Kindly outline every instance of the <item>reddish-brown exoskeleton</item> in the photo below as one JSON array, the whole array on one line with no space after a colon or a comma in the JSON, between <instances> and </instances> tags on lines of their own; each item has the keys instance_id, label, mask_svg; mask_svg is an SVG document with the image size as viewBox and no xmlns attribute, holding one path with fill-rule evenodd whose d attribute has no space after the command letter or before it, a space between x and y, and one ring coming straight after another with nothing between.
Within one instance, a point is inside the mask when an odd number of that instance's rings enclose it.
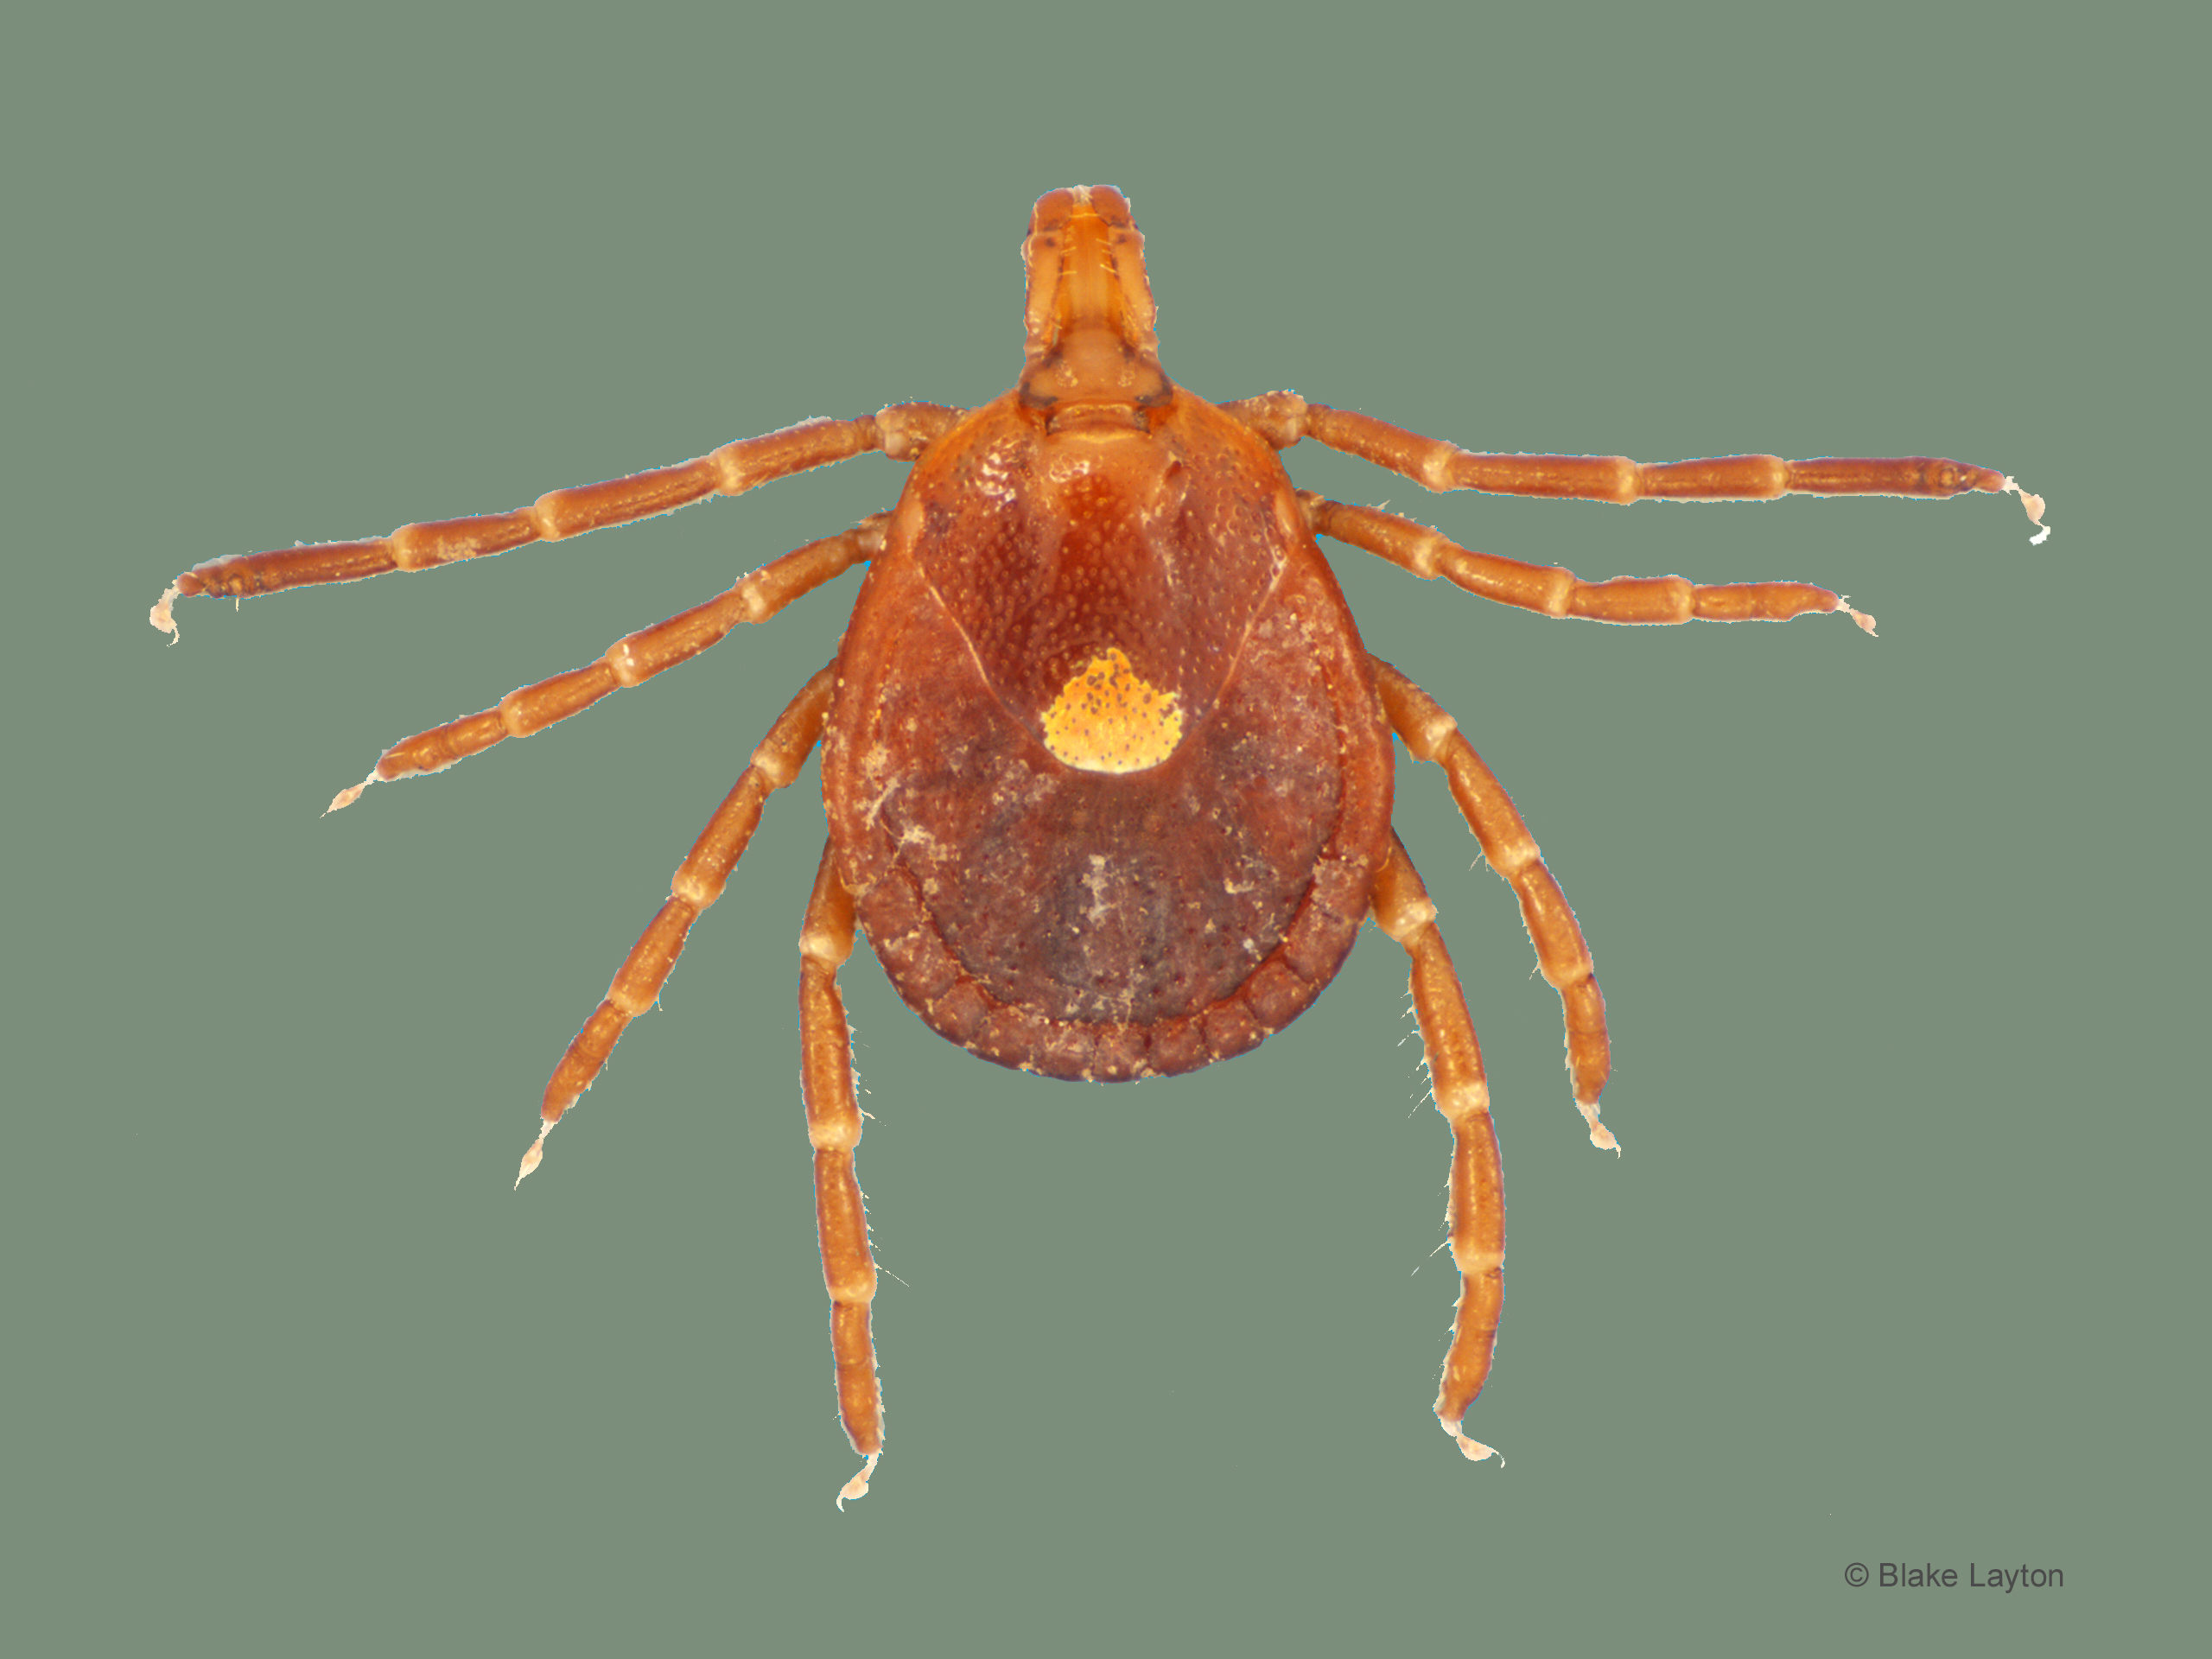
<instances>
[{"instance_id":1,"label":"reddish-brown exoskeleton","mask_svg":"<svg viewBox=\"0 0 2212 1659\"><path fill-rule=\"evenodd\" d=\"M937 1032L995 1063L1065 1078L1113 1080L1185 1071L1246 1051L1300 1015L1338 971L1367 914L1405 949L1435 1097L1454 1136L1447 1225L1463 1286L1435 1413L1471 1459L1489 1455L1459 1427L1489 1371L1502 1293L1503 1217L1499 1160L1477 1040L1423 886L1391 829L1393 732L1415 757L1439 763L1488 861L1516 892L1542 972L1563 998L1572 1091L1597 1146L1615 1145L1597 1111L1610 1062L1602 1001L1578 924L1510 799L1445 712L1397 671L1368 655L1314 537L1319 532L1511 606L1618 623L1773 619L1850 609L1826 589L1788 582L1699 587L1678 577L1600 582L1468 550L1401 518L1296 492L1274 453L1308 436L1430 486L1592 499L1771 498L1787 493L1935 495L2013 488L1999 473L1939 460L1717 459L1646 467L1620 458L1478 454L1283 392L1217 407L1174 385L1160 368L1141 238L1117 191L1056 190L1036 204L1027 241L1027 362L1016 389L973 412L912 404L737 442L686 464L549 495L514 513L404 526L386 538L223 558L182 575L152 612L163 629L178 595L245 595L438 565L652 515L874 448L916 464L895 510L769 563L715 601L617 642L600 660L393 747L364 784L442 769L511 736L526 735L679 662L859 563L870 568L838 656L791 702L677 873L668 899L555 1071L521 1176L537 1166L545 1134L593 1081L626 1023L653 1003L696 918L718 897L772 791L791 783L819 741L830 833L802 933L802 1073L842 1413L863 1466L839 1497L861 1496L882 1451L882 1413L868 1320L876 1281L853 1156L861 1133L836 973L862 928L901 996Z\"/></svg>"}]
</instances>

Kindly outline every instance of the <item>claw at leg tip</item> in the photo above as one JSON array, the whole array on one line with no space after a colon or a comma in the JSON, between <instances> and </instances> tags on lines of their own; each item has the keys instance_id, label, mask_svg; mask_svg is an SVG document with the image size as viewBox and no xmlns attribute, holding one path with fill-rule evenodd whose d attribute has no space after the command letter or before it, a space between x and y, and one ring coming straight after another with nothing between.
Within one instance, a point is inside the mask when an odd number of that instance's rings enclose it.
<instances>
[{"instance_id":1,"label":"claw at leg tip","mask_svg":"<svg viewBox=\"0 0 2212 1659\"><path fill-rule=\"evenodd\" d=\"M1577 1102L1578 1108L1582 1113L1589 1128L1589 1138L1592 1145L1600 1149L1613 1150L1618 1155L1621 1150L1619 1144L1611 1131L1599 1120L1598 1107L1594 1103L1587 1104Z\"/></svg>"},{"instance_id":2,"label":"claw at leg tip","mask_svg":"<svg viewBox=\"0 0 2212 1659\"><path fill-rule=\"evenodd\" d=\"M149 608L149 620L151 626L169 634L172 645L181 637L173 617L172 602L181 595L181 586L173 582L165 588L155 606Z\"/></svg>"},{"instance_id":3,"label":"claw at leg tip","mask_svg":"<svg viewBox=\"0 0 2212 1659\"><path fill-rule=\"evenodd\" d=\"M2043 498L2025 491L2012 477L2005 476L2001 488L2018 496L2032 524L2037 526L2037 533L2031 538L2031 545L2038 545L2047 540L2052 531L2044 522L2045 503Z\"/></svg>"},{"instance_id":4,"label":"claw at leg tip","mask_svg":"<svg viewBox=\"0 0 2212 1659\"><path fill-rule=\"evenodd\" d=\"M1440 1420L1440 1425L1446 1433L1454 1439L1465 1456L1471 1461L1480 1461L1497 1455L1495 1448L1473 1440L1463 1433L1458 1422ZM1499 1456L1499 1462L1502 1468L1503 1460Z\"/></svg>"},{"instance_id":5,"label":"claw at leg tip","mask_svg":"<svg viewBox=\"0 0 2212 1659\"><path fill-rule=\"evenodd\" d=\"M373 772L360 783L338 793L332 800L321 816L327 816L348 806L356 802L372 782L378 781Z\"/></svg>"},{"instance_id":6,"label":"claw at leg tip","mask_svg":"<svg viewBox=\"0 0 2212 1659\"><path fill-rule=\"evenodd\" d=\"M550 1125L542 1128L537 1138L526 1151L520 1161L519 1171L514 1185L518 1190L523 1180L537 1168L542 1160L544 1135Z\"/></svg>"},{"instance_id":7,"label":"claw at leg tip","mask_svg":"<svg viewBox=\"0 0 2212 1659\"><path fill-rule=\"evenodd\" d=\"M866 1495L869 1489L869 1478L877 1465L880 1452L868 1455L861 1470L839 1491L836 1502L841 1512L848 1498L855 1500Z\"/></svg>"}]
</instances>

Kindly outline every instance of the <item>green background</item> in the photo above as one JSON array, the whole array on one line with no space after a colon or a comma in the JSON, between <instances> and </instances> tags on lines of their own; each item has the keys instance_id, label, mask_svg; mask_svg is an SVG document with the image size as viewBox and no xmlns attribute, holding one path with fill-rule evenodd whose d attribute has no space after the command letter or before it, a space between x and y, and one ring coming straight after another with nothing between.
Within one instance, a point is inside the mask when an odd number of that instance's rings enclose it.
<instances>
[{"instance_id":1,"label":"green background","mask_svg":"<svg viewBox=\"0 0 2212 1659\"><path fill-rule=\"evenodd\" d=\"M2202 1535L2201 1013L2202 219L2196 37L2133 9L1923 3L1830 9L1416 6L836 8L112 9L6 25L8 620L4 1599L18 1651L1046 1653L1623 1650L2066 1652L2179 1637ZM1076 181L1121 186L1146 231L1168 372L1217 399L1285 386L1477 448L1634 454L1936 453L2010 470L2050 499L2044 546L2009 499L1618 507L1442 497L1306 444L1287 457L1301 484L1413 514L1476 547L1580 571L1816 581L1882 620L1628 631L1508 613L1344 550L1338 563L1369 643L1452 708L1516 798L1588 931L1612 1016L1617 1160L1586 1146L1560 1073L1558 1006L1432 768L1401 768L1399 822L1440 905L1491 1065L1511 1208L1509 1294L1495 1379L1468 1424L1507 1464L1465 1465L1427 1414L1454 1286L1440 1241L1447 1135L1426 1099L1399 951L1372 932L1318 1008L1255 1055L1169 1084L1075 1087L998 1072L925 1033L865 956L851 966L891 1445L872 1495L846 1513L796 1071L794 937L822 835L811 770L768 820L669 985L519 1196L507 1191L544 1079L774 713L836 646L851 579L563 728L317 818L387 744L561 669L893 499L903 469L876 456L668 519L427 576L181 609L174 649L142 620L164 582L203 559L510 505L817 415L995 396L1020 367L1018 243L1035 196ZM2063 1591L1851 1589L1848 1564L2058 1567Z\"/></svg>"}]
</instances>

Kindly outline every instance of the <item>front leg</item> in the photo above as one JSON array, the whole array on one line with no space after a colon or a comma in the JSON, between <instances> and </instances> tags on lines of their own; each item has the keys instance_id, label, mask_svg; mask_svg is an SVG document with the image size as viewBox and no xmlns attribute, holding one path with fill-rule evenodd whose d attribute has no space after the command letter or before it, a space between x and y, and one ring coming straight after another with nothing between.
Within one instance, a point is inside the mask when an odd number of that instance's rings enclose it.
<instances>
[{"instance_id":1,"label":"front leg","mask_svg":"<svg viewBox=\"0 0 2212 1659\"><path fill-rule=\"evenodd\" d=\"M426 569L665 513L714 495L736 495L764 483L873 450L911 461L960 418L961 411L934 404L903 404L851 421L818 418L779 431L727 444L695 460L611 480L554 491L513 512L404 525L385 537L352 543L322 543L230 556L202 563L177 576L148 613L150 624L176 638L173 603L180 597L213 595L242 599L296 587L352 582L391 572Z\"/></svg>"},{"instance_id":2,"label":"front leg","mask_svg":"<svg viewBox=\"0 0 2212 1659\"><path fill-rule=\"evenodd\" d=\"M1704 500L1768 499L1787 494L1878 494L1940 499L1967 492L2009 492L2019 495L2031 521L2042 527L2044 503L1995 470L1937 458L1825 458L1794 461L1770 455L1731 456L1650 465L1620 457L1471 452L1360 413L1309 403L1294 393L1279 391L1222 406L1281 449L1307 437L1404 475L1433 491L1471 489L1496 493L1624 503L1643 499Z\"/></svg>"}]
</instances>

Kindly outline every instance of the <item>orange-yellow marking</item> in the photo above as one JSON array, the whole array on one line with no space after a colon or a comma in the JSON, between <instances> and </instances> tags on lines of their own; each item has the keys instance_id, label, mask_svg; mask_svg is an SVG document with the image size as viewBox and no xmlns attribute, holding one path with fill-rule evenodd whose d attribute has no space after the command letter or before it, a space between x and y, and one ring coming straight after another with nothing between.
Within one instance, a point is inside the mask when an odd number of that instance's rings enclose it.
<instances>
[{"instance_id":1,"label":"orange-yellow marking","mask_svg":"<svg viewBox=\"0 0 2212 1659\"><path fill-rule=\"evenodd\" d=\"M1109 647L1071 677L1043 715L1042 726L1047 750L1064 763L1086 771L1112 773L1132 772L1160 764L1173 752L1182 734L1183 720L1175 693L1155 687L1141 677L1119 647Z\"/></svg>"}]
</instances>

